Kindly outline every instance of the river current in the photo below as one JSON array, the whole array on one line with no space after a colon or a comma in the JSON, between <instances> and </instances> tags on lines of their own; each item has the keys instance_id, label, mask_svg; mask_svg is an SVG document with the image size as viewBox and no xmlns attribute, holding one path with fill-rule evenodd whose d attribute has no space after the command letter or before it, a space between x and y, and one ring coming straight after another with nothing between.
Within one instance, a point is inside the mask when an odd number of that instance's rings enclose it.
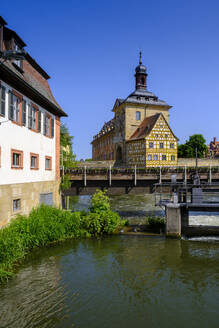
<instances>
[{"instance_id":1,"label":"river current","mask_svg":"<svg viewBox=\"0 0 219 328\"><path fill-rule=\"evenodd\" d=\"M218 328L219 318L219 241L210 239L198 241L188 240L171 240L161 236L124 236L120 235L94 239L68 241L57 245L38 249L28 255L13 278L6 284L0 287L0 327L27 328L37 327L42 328L76 327L81 328L136 327L205 327ZM153 207L150 196L133 196L133 204L138 205L139 213L128 197L122 196L112 200L112 206L124 215L134 222L143 220L145 212L160 215L162 210ZM82 197L79 201L73 198L70 203L75 208L86 209L90 200ZM144 200L148 197L148 206ZM213 220L217 220L216 214Z\"/></svg>"}]
</instances>

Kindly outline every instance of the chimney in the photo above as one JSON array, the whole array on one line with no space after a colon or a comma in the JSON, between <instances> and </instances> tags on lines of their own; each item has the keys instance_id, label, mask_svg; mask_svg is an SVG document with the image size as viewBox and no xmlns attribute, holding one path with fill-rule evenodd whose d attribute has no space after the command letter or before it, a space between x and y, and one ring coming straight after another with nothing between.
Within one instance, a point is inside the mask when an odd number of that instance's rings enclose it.
<instances>
[{"instance_id":1,"label":"chimney","mask_svg":"<svg viewBox=\"0 0 219 328\"><path fill-rule=\"evenodd\" d=\"M213 143L216 144L216 137L213 138Z\"/></svg>"},{"instance_id":2,"label":"chimney","mask_svg":"<svg viewBox=\"0 0 219 328\"><path fill-rule=\"evenodd\" d=\"M3 29L5 25L7 25L6 21L0 16L0 51L4 50L3 49Z\"/></svg>"}]
</instances>

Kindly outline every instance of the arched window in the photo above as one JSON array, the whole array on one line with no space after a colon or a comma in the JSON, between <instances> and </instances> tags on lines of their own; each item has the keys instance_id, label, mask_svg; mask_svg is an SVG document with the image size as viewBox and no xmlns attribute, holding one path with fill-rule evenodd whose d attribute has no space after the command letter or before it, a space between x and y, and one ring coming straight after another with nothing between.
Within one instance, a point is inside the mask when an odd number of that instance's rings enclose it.
<instances>
[{"instance_id":1,"label":"arched window","mask_svg":"<svg viewBox=\"0 0 219 328\"><path fill-rule=\"evenodd\" d=\"M144 85L145 84L145 80L143 76L141 79L141 84Z\"/></svg>"},{"instance_id":2,"label":"arched window","mask_svg":"<svg viewBox=\"0 0 219 328\"><path fill-rule=\"evenodd\" d=\"M136 120L141 120L141 112L137 111L136 112Z\"/></svg>"}]
</instances>

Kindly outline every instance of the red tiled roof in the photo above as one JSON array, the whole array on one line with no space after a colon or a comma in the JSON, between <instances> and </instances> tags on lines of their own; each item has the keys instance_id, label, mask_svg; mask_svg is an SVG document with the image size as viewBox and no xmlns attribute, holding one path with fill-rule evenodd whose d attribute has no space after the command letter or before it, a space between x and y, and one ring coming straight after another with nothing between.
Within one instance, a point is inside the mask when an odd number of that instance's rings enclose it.
<instances>
[{"instance_id":1,"label":"red tiled roof","mask_svg":"<svg viewBox=\"0 0 219 328\"><path fill-rule=\"evenodd\" d=\"M150 133L154 126L160 116L162 116L164 120L168 126L170 130L176 139L178 140L178 139L174 134L165 118L162 113L158 113L154 115L149 117L146 117L132 135L129 140L141 139L146 137Z\"/></svg>"},{"instance_id":2,"label":"red tiled roof","mask_svg":"<svg viewBox=\"0 0 219 328\"><path fill-rule=\"evenodd\" d=\"M148 117L145 118L140 125L135 131L132 135L129 140L137 139L141 139L144 138L150 133L154 126L156 122L160 115L163 115L159 113L152 116Z\"/></svg>"}]
</instances>

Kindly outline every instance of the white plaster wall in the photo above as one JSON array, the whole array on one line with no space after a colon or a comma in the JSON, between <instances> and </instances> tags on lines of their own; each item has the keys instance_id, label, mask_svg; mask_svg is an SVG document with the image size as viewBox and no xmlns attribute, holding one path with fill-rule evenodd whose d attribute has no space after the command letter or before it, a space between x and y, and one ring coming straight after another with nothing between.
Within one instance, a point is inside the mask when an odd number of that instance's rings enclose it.
<instances>
[{"instance_id":1,"label":"white plaster wall","mask_svg":"<svg viewBox=\"0 0 219 328\"><path fill-rule=\"evenodd\" d=\"M0 185L19 183L47 181L54 180L55 178L55 146L56 124L54 124L54 138L49 138L43 135L43 118L42 116L41 129L42 133L39 133L32 131L26 126L19 126L9 121L0 125L0 138L1 156L0 179ZM23 169L11 169L11 149L14 149L23 151ZM39 170L30 170L30 152L39 154ZM0 117L0 122L8 121L8 92L11 88L6 83L1 82L6 88L6 113L5 117ZM52 156L52 171L45 170L45 156ZM47 112L43 107L38 106L42 113ZM27 97L23 96L27 103L32 102ZM49 114L55 119L54 115L50 113ZM28 123L28 109L27 112L27 121Z\"/></svg>"}]
</instances>

